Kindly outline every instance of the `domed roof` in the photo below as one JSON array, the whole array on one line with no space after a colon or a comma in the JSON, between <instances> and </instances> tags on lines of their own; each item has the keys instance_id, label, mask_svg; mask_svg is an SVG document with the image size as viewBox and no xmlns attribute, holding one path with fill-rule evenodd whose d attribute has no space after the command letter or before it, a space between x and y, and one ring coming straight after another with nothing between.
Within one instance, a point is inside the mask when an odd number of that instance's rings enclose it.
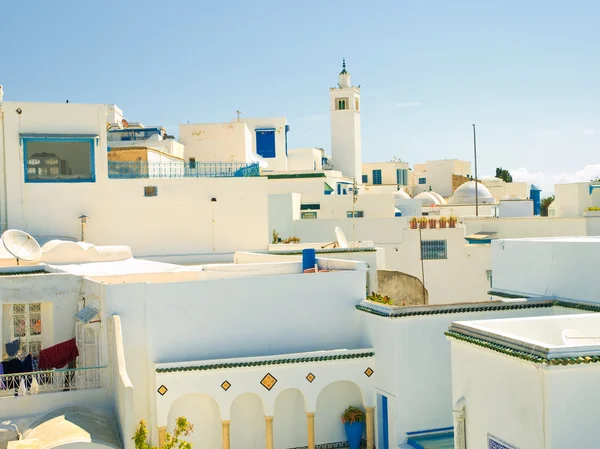
<instances>
[{"instance_id":1,"label":"domed roof","mask_svg":"<svg viewBox=\"0 0 600 449\"><path fill-rule=\"evenodd\" d=\"M458 187L448 202L450 204L459 204L466 205L475 204L476 200L476 188L477 190L477 197L478 204L493 204L496 202L487 187L480 183L475 183L475 181L470 181Z\"/></svg>"},{"instance_id":2,"label":"domed roof","mask_svg":"<svg viewBox=\"0 0 600 449\"><path fill-rule=\"evenodd\" d=\"M440 203L438 199L433 195L429 192L422 192L415 196L415 198L423 199L422 200L422 205L425 206L435 206L440 205Z\"/></svg>"},{"instance_id":3,"label":"domed roof","mask_svg":"<svg viewBox=\"0 0 600 449\"><path fill-rule=\"evenodd\" d=\"M393 193L395 199L411 199L410 195L409 194L402 190L399 190Z\"/></svg>"},{"instance_id":4,"label":"domed roof","mask_svg":"<svg viewBox=\"0 0 600 449\"><path fill-rule=\"evenodd\" d=\"M429 191L428 193L438 200L438 201L440 205L444 205L447 204L447 201L439 194L433 191Z\"/></svg>"}]
</instances>

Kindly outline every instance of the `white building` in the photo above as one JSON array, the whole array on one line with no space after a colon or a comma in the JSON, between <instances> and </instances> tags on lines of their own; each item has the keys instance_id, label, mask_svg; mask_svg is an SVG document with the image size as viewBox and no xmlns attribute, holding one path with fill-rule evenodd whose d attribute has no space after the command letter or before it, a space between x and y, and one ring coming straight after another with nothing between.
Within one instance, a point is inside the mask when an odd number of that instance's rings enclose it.
<instances>
[{"instance_id":1,"label":"white building","mask_svg":"<svg viewBox=\"0 0 600 449\"><path fill-rule=\"evenodd\" d=\"M424 163L414 164L413 171L414 180L413 193L415 195L421 192L432 190L438 193L444 197L449 197L454 193L453 186L453 175L463 177L471 177L471 163L468 161L463 161L455 159L428 161Z\"/></svg>"},{"instance_id":2,"label":"white building","mask_svg":"<svg viewBox=\"0 0 600 449\"><path fill-rule=\"evenodd\" d=\"M369 186L395 186L396 190L408 188L412 173L410 171L408 163L398 160L387 162L374 162L362 164L362 184Z\"/></svg>"},{"instance_id":3,"label":"white building","mask_svg":"<svg viewBox=\"0 0 600 449\"><path fill-rule=\"evenodd\" d=\"M596 447L597 428L594 417L598 412L596 404L600 393L596 380L599 371L600 341L597 330L600 323L600 297L597 293L597 277L592 260L600 244L600 237L586 238L521 239L493 241L494 290L499 296L532 298L529 303L542 306L550 297L560 307L596 313L577 315L560 312L553 316L452 322L446 335L451 343L455 448L462 449L467 447L522 448L545 449L560 447Z\"/></svg>"},{"instance_id":4,"label":"white building","mask_svg":"<svg viewBox=\"0 0 600 449\"><path fill-rule=\"evenodd\" d=\"M555 201L550 205L548 213L549 217L560 217L562 218L588 216L592 217L600 215L597 209L600 208L600 184L591 182L579 182L581 183L558 184L555 187Z\"/></svg>"}]
</instances>

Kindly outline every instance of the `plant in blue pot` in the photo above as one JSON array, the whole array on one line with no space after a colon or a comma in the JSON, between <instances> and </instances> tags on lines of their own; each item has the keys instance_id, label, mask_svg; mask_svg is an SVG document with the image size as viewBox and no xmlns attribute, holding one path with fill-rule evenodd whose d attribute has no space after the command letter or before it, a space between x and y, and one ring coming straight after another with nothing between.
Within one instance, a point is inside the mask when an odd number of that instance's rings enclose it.
<instances>
[{"instance_id":1,"label":"plant in blue pot","mask_svg":"<svg viewBox=\"0 0 600 449\"><path fill-rule=\"evenodd\" d=\"M351 406L346 409L341 417L342 423L344 424L349 446L350 449L360 449L360 445L365 426L365 414L359 407Z\"/></svg>"}]
</instances>

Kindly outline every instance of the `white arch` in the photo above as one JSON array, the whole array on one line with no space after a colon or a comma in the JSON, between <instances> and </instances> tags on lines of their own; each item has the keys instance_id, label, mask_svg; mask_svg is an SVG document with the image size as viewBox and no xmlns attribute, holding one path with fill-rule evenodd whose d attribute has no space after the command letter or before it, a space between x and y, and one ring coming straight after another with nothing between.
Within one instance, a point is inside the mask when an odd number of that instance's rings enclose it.
<instances>
[{"instance_id":1,"label":"white arch","mask_svg":"<svg viewBox=\"0 0 600 449\"><path fill-rule=\"evenodd\" d=\"M288 388L279 393L275 399L273 424L274 428L274 448L285 448L302 447L308 445L307 428L307 420L305 408L305 397L302 391L297 388Z\"/></svg>"},{"instance_id":2,"label":"white arch","mask_svg":"<svg viewBox=\"0 0 600 449\"><path fill-rule=\"evenodd\" d=\"M232 402L230 414L231 418L230 427L230 435L231 449L263 449L266 445L266 430L264 410L264 405L261 397L255 393L244 393L237 396Z\"/></svg>"},{"instance_id":3,"label":"white arch","mask_svg":"<svg viewBox=\"0 0 600 449\"><path fill-rule=\"evenodd\" d=\"M365 410L363 391L357 383L349 380L339 380L330 383L321 390L318 396L315 411L315 439L317 444L332 443L345 440L345 436L343 425L341 422L341 415L348 406L357 406Z\"/></svg>"},{"instance_id":4,"label":"white arch","mask_svg":"<svg viewBox=\"0 0 600 449\"><path fill-rule=\"evenodd\" d=\"M222 439L221 414L219 405L213 397L205 394L197 393L191 393L178 397L172 404L168 412L167 425L167 432L172 433L175 426L175 420L181 416L185 417L194 427L194 431L183 439L191 443L193 447L200 447L208 449L221 449L222 445Z\"/></svg>"}]
</instances>

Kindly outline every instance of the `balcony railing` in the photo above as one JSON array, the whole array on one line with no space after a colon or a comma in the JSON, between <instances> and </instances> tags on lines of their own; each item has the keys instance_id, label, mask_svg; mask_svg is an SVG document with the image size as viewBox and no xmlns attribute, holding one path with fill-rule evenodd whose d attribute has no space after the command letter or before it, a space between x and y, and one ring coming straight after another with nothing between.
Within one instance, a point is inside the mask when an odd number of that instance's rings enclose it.
<instances>
[{"instance_id":1,"label":"balcony railing","mask_svg":"<svg viewBox=\"0 0 600 449\"><path fill-rule=\"evenodd\" d=\"M255 177L260 176L260 170L258 164L252 164L233 162L148 162L142 161L130 162L108 161L108 177L112 179L164 178L193 178L216 177Z\"/></svg>"},{"instance_id":2,"label":"balcony railing","mask_svg":"<svg viewBox=\"0 0 600 449\"><path fill-rule=\"evenodd\" d=\"M41 371L37 371L28 373L10 374L0 374L0 398L5 397L28 395L56 392L95 389L105 386L104 380L107 370L107 366L95 367Z\"/></svg>"}]
</instances>

